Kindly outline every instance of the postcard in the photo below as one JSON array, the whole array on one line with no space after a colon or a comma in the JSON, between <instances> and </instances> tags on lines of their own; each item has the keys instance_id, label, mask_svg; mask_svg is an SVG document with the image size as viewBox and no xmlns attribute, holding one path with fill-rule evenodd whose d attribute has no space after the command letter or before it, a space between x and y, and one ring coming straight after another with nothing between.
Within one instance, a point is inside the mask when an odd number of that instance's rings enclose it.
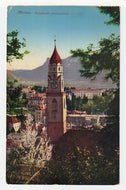
<instances>
[{"instance_id":1,"label":"postcard","mask_svg":"<svg viewBox=\"0 0 126 190\"><path fill-rule=\"evenodd\" d=\"M121 111L120 106L120 86L124 84L120 82L120 73L122 68L120 64L121 57L120 54L120 35L124 36L120 29L122 10L120 4L115 5L105 4L90 5L84 4L72 5L64 4L27 4L9 4L6 8L6 21L7 25L6 32L6 51L5 55L6 59L6 80L4 84L6 85L6 104L4 121L6 122L5 139L6 144L4 157L6 166L4 169L4 173L7 189L11 184L15 189L15 185L30 185L34 188L38 185L43 187L56 188L60 185L63 188L77 187L78 188L114 188L112 189L122 188L121 183L121 161L120 154L122 134L120 115Z\"/></svg>"}]
</instances>

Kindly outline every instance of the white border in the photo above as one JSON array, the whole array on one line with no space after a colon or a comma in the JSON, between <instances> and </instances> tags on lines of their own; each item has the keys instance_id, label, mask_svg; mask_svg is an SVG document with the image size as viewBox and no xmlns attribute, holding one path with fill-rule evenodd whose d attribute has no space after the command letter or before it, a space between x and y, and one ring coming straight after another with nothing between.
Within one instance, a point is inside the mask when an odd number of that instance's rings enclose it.
<instances>
[{"instance_id":1,"label":"white border","mask_svg":"<svg viewBox=\"0 0 126 190\"><path fill-rule=\"evenodd\" d=\"M126 51L126 1L124 0L70 0L72 1L64 0L48 0L44 1L40 0L0 0L0 111L1 109L0 116L0 189L4 190L7 189L17 190L18 189L44 189L81 189L88 190L86 189L95 190L95 189L102 190L106 189L109 190L125 190L126 188L126 153L126 148L125 146L126 142L125 138L126 130L126 121L124 120L125 116L126 102L126 97L125 95L126 91L126 87L125 83L126 79L126 57L125 59ZM6 159L5 161L6 155L6 143L5 145L6 139L6 128L5 130L6 122L6 34L7 26L6 28L7 17L7 13L6 13L8 5L28 5L26 6L35 5L67 5L73 6L71 5L80 6L82 5L87 6L121 6L121 42L121 70L120 75L121 83L121 89L120 100L121 104L120 109L121 120L120 124L121 128L120 133L120 142L121 150L120 169L121 169L120 176L120 184L115 186L108 186L100 185L94 186L86 185L82 186L70 185L69 186L63 185L52 186L48 185L7 185L5 179Z\"/></svg>"}]
</instances>

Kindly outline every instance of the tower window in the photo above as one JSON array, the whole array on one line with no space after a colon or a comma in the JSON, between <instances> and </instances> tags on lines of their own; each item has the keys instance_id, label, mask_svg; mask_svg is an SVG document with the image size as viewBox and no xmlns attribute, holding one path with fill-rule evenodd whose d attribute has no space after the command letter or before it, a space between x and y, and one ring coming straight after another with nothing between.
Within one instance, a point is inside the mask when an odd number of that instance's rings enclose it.
<instances>
[{"instance_id":1,"label":"tower window","mask_svg":"<svg viewBox=\"0 0 126 190\"><path fill-rule=\"evenodd\" d=\"M58 107L56 99L53 99L52 104L52 110L53 112L57 112Z\"/></svg>"},{"instance_id":2,"label":"tower window","mask_svg":"<svg viewBox=\"0 0 126 190\"><path fill-rule=\"evenodd\" d=\"M59 66L59 70L60 72L60 68Z\"/></svg>"}]
</instances>

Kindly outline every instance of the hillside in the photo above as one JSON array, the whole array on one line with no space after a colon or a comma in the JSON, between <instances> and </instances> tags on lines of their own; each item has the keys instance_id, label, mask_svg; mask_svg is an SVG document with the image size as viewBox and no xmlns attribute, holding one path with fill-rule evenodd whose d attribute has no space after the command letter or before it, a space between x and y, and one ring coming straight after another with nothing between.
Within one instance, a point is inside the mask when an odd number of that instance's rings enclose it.
<instances>
[{"instance_id":1,"label":"hillside","mask_svg":"<svg viewBox=\"0 0 126 190\"><path fill-rule=\"evenodd\" d=\"M20 81L21 80L19 76L15 73L9 70L7 70L7 78L10 80L15 80Z\"/></svg>"}]
</instances>

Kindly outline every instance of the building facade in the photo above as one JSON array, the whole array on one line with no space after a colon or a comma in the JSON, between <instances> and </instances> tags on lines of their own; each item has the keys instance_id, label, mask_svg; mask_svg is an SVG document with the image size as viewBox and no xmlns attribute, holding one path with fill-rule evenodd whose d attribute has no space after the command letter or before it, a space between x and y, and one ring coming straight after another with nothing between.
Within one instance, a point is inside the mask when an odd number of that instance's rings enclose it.
<instances>
[{"instance_id":1,"label":"building facade","mask_svg":"<svg viewBox=\"0 0 126 190\"><path fill-rule=\"evenodd\" d=\"M69 95L71 95L71 93L75 95L77 97L83 98L85 96L89 99L93 99L93 98L95 95L100 96L102 96L103 90L93 89L76 89L74 90L70 90Z\"/></svg>"},{"instance_id":2,"label":"building facade","mask_svg":"<svg viewBox=\"0 0 126 190\"><path fill-rule=\"evenodd\" d=\"M55 43L54 51L52 55L49 63L48 72L48 81L47 100L47 136L52 140L50 141L55 141L59 139L66 131L66 94L64 91L64 84L63 71L63 67L61 59L58 53L56 48L56 44Z\"/></svg>"},{"instance_id":3,"label":"building facade","mask_svg":"<svg viewBox=\"0 0 126 190\"><path fill-rule=\"evenodd\" d=\"M41 105L35 108L35 122L38 123L38 122L41 123L46 124L46 105Z\"/></svg>"},{"instance_id":4,"label":"building facade","mask_svg":"<svg viewBox=\"0 0 126 190\"><path fill-rule=\"evenodd\" d=\"M7 116L8 125L10 133L12 130L13 129L16 133L21 127L21 122L18 120L16 120L18 119L10 116Z\"/></svg>"},{"instance_id":5,"label":"building facade","mask_svg":"<svg viewBox=\"0 0 126 190\"><path fill-rule=\"evenodd\" d=\"M36 108L36 107L41 105L46 104L46 93L38 93L40 94L36 94L29 98L28 99L28 107Z\"/></svg>"},{"instance_id":6,"label":"building facade","mask_svg":"<svg viewBox=\"0 0 126 190\"><path fill-rule=\"evenodd\" d=\"M28 98L34 95L35 94L35 90L31 90L31 88L29 87L23 87L21 91L20 98L21 99L22 99L24 94L26 95L26 98Z\"/></svg>"}]
</instances>

